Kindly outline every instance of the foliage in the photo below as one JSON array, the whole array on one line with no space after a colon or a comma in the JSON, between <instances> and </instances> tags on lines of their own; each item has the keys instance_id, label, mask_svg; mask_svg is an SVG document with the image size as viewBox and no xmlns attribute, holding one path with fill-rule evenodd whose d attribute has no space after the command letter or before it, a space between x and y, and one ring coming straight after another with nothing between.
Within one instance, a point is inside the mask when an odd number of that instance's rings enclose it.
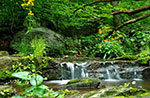
<instances>
[{"instance_id":1,"label":"foliage","mask_svg":"<svg viewBox=\"0 0 150 98\"><path fill-rule=\"evenodd\" d=\"M25 40L27 39L21 39L21 40L20 44L17 43L11 47L13 47L18 51L16 52L20 52L16 55L21 56L26 56L32 54L34 54L36 56L43 56L44 55L46 46L45 41L43 38L38 38L40 39L36 38L32 40L30 41L32 42Z\"/></svg>"},{"instance_id":2,"label":"foliage","mask_svg":"<svg viewBox=\"0 0 150 98\"><path fill-rule=\"evenodd\" d=\"M115 24L113 22L114 16L109 14L116 10L132 10L141 7L145 5L149 5L150 1L146 0L139 1L135 0L119 1L117 6L113 6L111 2L102 2L94 4L90 6L83 7L83 8L74 13L72 12L76 9L79 8L83 5L92 1L93 0L70 0L45 0L47 1L39 0L35 1L33 0L27 1L29 0L19 1L15 0L9 1L2 1L0 2L1 8L0 12L2 12L1 16L0 17L0 31L2 32L0 35L2 40L6 41L8 39L12 39L13 37L16 33L17 32L25 27L28 27L28 31L31 31L32 27L38 26L42 26L47 27L62 34L66 36L70 36L74 39L77 37L77 40L75 40L67 39L67 41L71 41L70 45L75 44L69 48L69 47L65 50L65 54L74 55L86 55L93 50L93 56L100 56L99 49L96 48L103 43L101 43L102 41L97 44L97 42L93 42L94 39L91 37L96 35L94 34L101 29L102 31L104 27L104 26L109 27L113 29ZM130 53L135 53L141 51L149 42L149 31L150 33L149 24L149 18L137 22L129 25L116 32L117 34L119 31L119 34L123 35L121 41L121 47L123 47L125 52ZM148 13L148 11L144 11L131 16L125 15L120 15L120 20L118 20L122 23L126 21L147 13ZM29 50L30 44L30 42L26 42L22 40L20 45L26 48L21 48L16 51L21 51L25 53L25 56ZM113 52L111 56L107 56L109 53L107 49L106 48L105 53L101 54L104 58L106 53L106 58L107 58L120 55L120 53L118 54L114 54L116 50L113 49L114 53ZM83 45L85 40L87 42L84 44L90 43L91 47L87 47L86 45ZM52 55L55 55L55 51L52 51ZM62 55L64 51L60 51L60 55ZM78 39L79 36L83 36L83 38ZM106 35L103 32L102 35ZM111 37L114 38L113 34ZM131 7L131 4L135 4L133 5ZM70 48L76 48L74 49L70 50L72 49ZM96 49L91 49L91 48L95 48ZM21 5L22 7L19 6ZM87 36L84 35L89 35ZM96 45L95 47L93 46Z\"/></svg>"},{"instance_id":3,"label":"foliage","mask_svg":"<svg viewBox=\"0 0 150 98\"><path fill-rule=\"evenodd\" d=\"M29 80L31 85L32 85L32 86L26 89L23 93L23 95L26 97L16 96L11 98L19 98L17 97L22 98L28 97L37 98L37 97L44 98L48 97L51 98L55 98L53 97L58 98L63 98L64 96L64 94L59 94L59 92L55 92L51 89L52 90L48 89L48 86L41 84L43 82L44 78L41 76L37 74L32 74L28 72L15 72L17 73L13 73L12 76L15 77L25 80Z\"/></svg>"},{"instance_id":4,"label":"foliage","mask_svg":"<svg viewBox=\"0 0 150 98\"><path fill-rule=\"evenodd\" d=\"M108 31L110 31L109 27L105 27L107 26L104 27L99 29L98 33L93 35L84 37L85 36L81 36L79 40L74 40L70 38L67 38L65 42L66 46L65 54L70 55L81 56L85 56L102 57L104 59L110 59L110 58L119 56L124 55L124 51L122 45L121 46L121 41L122 35L116 32L113 36L115 36L105 40L104 41L103 36L105 36L106 35Z\"/></svg>"}]
</instances>

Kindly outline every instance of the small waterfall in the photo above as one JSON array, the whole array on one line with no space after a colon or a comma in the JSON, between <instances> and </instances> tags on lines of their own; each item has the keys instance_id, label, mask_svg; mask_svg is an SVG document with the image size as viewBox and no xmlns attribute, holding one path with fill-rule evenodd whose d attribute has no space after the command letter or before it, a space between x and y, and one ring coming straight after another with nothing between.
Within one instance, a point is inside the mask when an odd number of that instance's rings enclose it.
<instances>
[{"instance_id":1,"label":"small waterfall","mask_svg":"<svg viewBox=\"0 0 150 98\"><path fill-rule=\"evenodd\" d=\"M111 75L108 69L106 69L106 74L107 72L108 79L112 79Z\"/></svg>"},{"instance_id":2,"label":"small waterfall","mask_svg":"<svg viewBox=\"0 0 150 98\"><path fill-rule=\"evenodd\" d=\"M134 79L132 80L142 80L141 77L143 77L139 74L138 73L138 69L134 70Z\"/></svg>"},{"instance_id":3,"label":"small waterfall","mask_svg":"<svg viewBox=\"0 0 150 98\"><path fill-rule=\"evenodd\" d=\"M73 80L74 78L74 64L69 62L67 63L66 63L68 68L71 70L71 74Z\"/></svg>"},{"instance_id":4,"label":"small waterfall","mask_svg":"<svg viewBox=\"0 0 150 98\"><path fill-rule=\"evenodd\" d=\"M111 65L105 68L106 69L107 79L104 81L112 81L121 80L120 73L119 75L118 68L120 68L116 65Z\"/></svg>"},{"instance_id":5,"label":"small waterfall","mask_svg":"<svg viewBox=\"0 0 150 98\"><path fill-rule=\"evenodd\" d=\"M116 77L117 79L121 80L120 74L119 73L117 69L115 69Z\"/></svg>"},{"instance_id":6,"label":"small waterfall","mask_svg":"<svg viewBox=\"0 0 150 98\"><path fill-rule=\"evenodd\" d=\"M101 65L103 66L96 65L94 62L93 64L90 62L77 63L75 62L76 63L68 62L64 62L60 64L61 69L62 77L63 80L79 78L88 77L95 78L99 78L103 80L110 81L116 81L125 79L129 79L138 80L142 78L142 74L140 73L143 69L139 67L134 67L132 66L120 68L120 66L110 63L110 64L105 63L108 65L103 65L104 63Z\"/></svg>"},{"instance_id":7,"label":"small waterfall","mask_svg":"<svg viewBox=\"0 0 150 98\"><path fill-rule=\"evenodd\" d=\"M88 68L89 63L88 62L80 63L76 63L67 62L59 64L61 65L61 69L62 73L61 71L62 75L62 79L72 79L79 78L88 77L87 66Z\"/></svg>"}]
</instances>

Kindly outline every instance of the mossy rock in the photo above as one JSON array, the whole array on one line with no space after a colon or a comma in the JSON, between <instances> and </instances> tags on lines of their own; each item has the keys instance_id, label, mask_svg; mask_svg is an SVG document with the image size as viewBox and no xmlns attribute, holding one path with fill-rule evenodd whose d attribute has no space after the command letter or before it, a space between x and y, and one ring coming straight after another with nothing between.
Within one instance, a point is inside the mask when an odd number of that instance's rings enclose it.
<instances>
[{"instance_id":1,"label":"mossy rock","mask_svg":"<svg viewBox=\"0 0 150 98\"><path fill-rule=\"evenodd\" d=\"M17 63L16 62L20 59L17 57L3 56L4 57L0 57L0 82L1 82L6 79L8 79L8 77L12 76L10 75L12 72L13 65Z\"/></svg>"},{"instance_id":2,"label":"mossy rock","mask_svg":"<svg viewBox=\"0 0 150 98\"><path fill-rule=\"evenodd\" d=\"M13 87L9 86L6 86L0 85L0 98L10 98L14 93L15 95L15 89L14 91Z\"/></svg>"},{"instance_id":3,"label":"mossy rock","mask_svg":"<svg viewBox=\"0 0 150 98\"><path fill-rule=\"evenodd\" d=\"M19 57L3 56L4 57L0 57L0 84L2 81L3 83L5 79L6 81L10 80L12 78L11 75L12 73L22 69L23 70L28 70L26 71L30 70L28 64L29 66L29 62L31 62L30 58L29 56ZM43 68L48 69L52 69L56 71L55 69L54 62L55 64L55 60L53 58L49 57L44 57L41 59L41 63L39 67L38 65L37 69L40 71L43 71ZM55 73L54 76L58 76L56 74L58 73ZM50 73L49 76L51 76ZM27 69L24 69L25 68Z\"/></svg>"},{"instance_id":4,"label":"mossy rock","mask_svg":"<svg viewBox=\"0 0 150 98\"><path fill-rule=\"evenodd\" d=\"M148 90L147 90L140 88L124 87L118 86L120 87L114 87L106 88L98 90L92 91L82 94L76 95L74 98L150 98L150 91ZM68 98L72 98L73 97L66 97Z\"/></svg>"},{"instance_id":5,"label":"mossy rock","mask_svg":"<svg viewBox=\"0 0 150 98\"><path fill-rule=\"evenodd\" d=\"M28 34L26 34L26 29L18 32L18 33L15 34L13 39L10 44L10 47L13 49L18 51L19 53L20 48L19 48L21 43L28 44L29 44L31 40L30 38L32 37L33 38L31 39L42 38L45 40L46 44L46 49L45 49L47 54L51 56L55 56L59 55L57 54L62 55L62 51L60 50L63 50L64 46L64 36L58 33L53 31L50 29L43 27L35 27L31 30L33 31ZM28 47L29 49L32 47Z\"/></svg>"},{"instance_id":6,"label":"mossy rock","mask_svg":"<svg viewBox=\"0 0 150 98\"><path fill-rule=\"evenodd\" d=\"M9 56L9 53L6 51L0 51L0 57L3 56Z\"/></svg>"},{"instance_id":7,"label":"mossy rock","mask_svg":"<svg viewBox=\"0 0 150 98\"><path fill-rule=\"evenodd\" d=\"M93 81L91 79L93 78L83 78L81 79L75 79L71 80L66 84L71 84L81 82L89 83L87 82ZM95 77L94 79L96 79Z\"/></svg>"},{"instance_id":8,"label":"mossy rock","mask_svg":"<svg viewBox=\"0 0 150 98\"><path fill-rule=\"evenodd\" d=\"M100 79L96 78L84 78L80 79L74 79L70 81L63 87L61 88L66 89L75 89L88 88L97 88L101 83Z\"/></svg>"}]
</instances>

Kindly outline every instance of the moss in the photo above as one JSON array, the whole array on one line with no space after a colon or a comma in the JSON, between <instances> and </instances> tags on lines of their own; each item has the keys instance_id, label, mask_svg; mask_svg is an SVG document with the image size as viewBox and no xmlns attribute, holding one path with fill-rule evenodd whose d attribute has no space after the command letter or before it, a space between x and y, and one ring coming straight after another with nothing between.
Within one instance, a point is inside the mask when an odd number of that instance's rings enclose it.
<instances>
[{"instance_id":1,"label":"moss","mask_svg":"<svg viewBox=\"0 0 150 98\"><path fill-rule=\"evenodd\" d=\"M0 51L0 56L9 56L9 53L6 51Z\"/></svg>"},{"instance_id":2,"label":"moss","mask_svg":"<svg viewBox=\"0 0 150 98\"><path fill-rule=\"evenodd\" d=\"M144 65L142 64L146 65L150 63L150 56L148 55L143 55L140 53L136 55L126 55L119 57L116 58L116 60L137 60L139 63L140 64Z\"/></svg>"},{"instance_id":3,"label":"moss","mask_svg":"<svg viewBox=\"0 0 150 98\"><path fill-rule=\"evenodd\" d=\"M137 58L137 56L135 55L125 55L123 56L115 58L118 60L136 60Z\"/></svg>"},{"instance_id":4,"label":"moss","mask_svg":"<svg viewBox=\"0 0 150 98\"><path fill-rule=\"evenodd\" d=\"M75 79L68 82L67 85L66 85L63 87L61 88L66 89L75 89L88 88L97 88L99 86L100 82L101 81L97 78L83 78L81 79Z\"/></svg>"},{"instance_id":5,"label":"moss","mask_svg":"<svg viewBox=\"0 0 150 98\"><path fill-rule=\"evenodd\" d=\"M138 58L139 63L142 64L149 64L150 60L150 56L146 56L148 57L142 57Z\"/></svg>"},{"instance_id":6,"label":"moss","mask_svg":"<svg viewBox=\"0 0 150 98\"><path fill-rule=\"evenodd\" d=\"M66 84L71 84L81 82L88 82L86 83L93 81L97 79L92 80L94 79L92 78L82 78L80 79L75 79L71 80Z\"/></svg>"},{"instance_id":7,"label":"moss","mask_svg":"<svg viewBox=\"0 0 150 98\"><path fill-rule=\"evenodd\" d=\"M31 63L30 56L14 57L9 56L7 57L0 57L1 58L0 61L0 80L4 80L9 78L9 79L11 78L11 74L14 72L24 70L29 70L29 63ZM46 68L56 62L53 58L49 57L43 57L41 60L40 66L38 66L38 70L43 70L41 69ZM48 76L50 76L49 74Z\"/></svg>"},{"instance_id":8,"label":"moss","mask_svg":"<svg viewBox=\"0 0 150 98\"><path fill-rule=\"evenodd\" d=\"M89 92L85 94L84 94L82 98L150 98L150 91L148 90L143 89L139 88L135 88L129 87L131 88L117 87L109 87L111 88L107 88L99 90L92 92L94 91L90 92Z\"/></svg>"}]
</instances>

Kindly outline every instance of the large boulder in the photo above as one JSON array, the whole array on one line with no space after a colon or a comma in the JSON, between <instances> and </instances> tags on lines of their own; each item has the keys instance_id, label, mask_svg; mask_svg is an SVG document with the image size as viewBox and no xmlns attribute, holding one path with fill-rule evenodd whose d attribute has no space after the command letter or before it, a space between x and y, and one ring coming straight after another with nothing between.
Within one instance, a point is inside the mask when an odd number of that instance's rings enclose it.
<instances>
[{"instance_id":1,"label":"large boulder","mask_svg":"<svg viewBox=\"0 0 150 98\"><path fill-rule=\"evenodd\" d=\"M21 31L19 32L15 35L13 40L12 41L10 46L15 50L19 47L20 44L23 44L20 42L24 42L24 44L26 44L30 42L32 37L32 39L37 38L41 38L41 37L46 40L45 43L46 41L46 46L47 50L46 48L47 53L51 56L56 56L56 53L61 55L61 51L64 47L63 40L64 42L64 37L61 35L47 28L43 27L35 27L37 28L33 28L32 32L30 32L27 34L26 35L26 30Z\"/></svg>"},{"instance_id":2,"label":"large boulder","mask_svg":"<svg viewBox=\"0 0 150 98\"><path fill-rule=\"evenodd\" d=\"M82 78L80 79L74 79L69 81L65 86L61 87L61 89L75 89L88 88L98 88L98 87L101 83L101 81L97 78Z\"/></svg>"}]
</instances>

